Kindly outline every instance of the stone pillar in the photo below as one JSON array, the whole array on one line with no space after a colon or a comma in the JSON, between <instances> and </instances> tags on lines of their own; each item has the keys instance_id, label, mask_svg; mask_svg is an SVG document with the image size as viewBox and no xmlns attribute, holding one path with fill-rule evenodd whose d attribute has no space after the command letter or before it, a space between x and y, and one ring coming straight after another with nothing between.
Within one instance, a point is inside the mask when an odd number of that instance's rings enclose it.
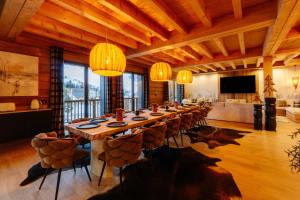
<instances>
[{"instance_id":1,"label":"stone pillar","mask_svg":"<svg viewBox=\"0 0 300 200\"><path fill-rule=\"evenodd\" d=\"M273 80L272 65L272 57L270 56L265 56L263 60L264 80L264 85L265 93L264 91L265 102L264 106L265 112L265 130L274 131L276 131L276 99L274 96L274 92L269 88L273 88L274 85L272 85L273 83L272 78ZM267 89L266 91L266 87L270 87ZM268 79L267 83L266 80L266 79Z\"/></svg>"}]
</instances>

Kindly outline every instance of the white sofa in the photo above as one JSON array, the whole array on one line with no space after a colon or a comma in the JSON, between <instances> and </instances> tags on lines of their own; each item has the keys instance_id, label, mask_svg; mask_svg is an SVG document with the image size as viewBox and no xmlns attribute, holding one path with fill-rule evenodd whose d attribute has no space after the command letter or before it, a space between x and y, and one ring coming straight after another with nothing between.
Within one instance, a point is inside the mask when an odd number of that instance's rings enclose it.
<instances>
[{"instance_id":1,"label":"white sofa","mask_svg":"<svg viewBox=\"0 0 300 200\"><path fill-rule=\"evenodd\" d=\"M296 107L287 107L286 110L286 114L287 118L296 122L300 122L300 108Z\"/></svg>"},{"instance_id":2,"label":"white sofa","mask_svg":"<svg viewBox=\"0 0 300 200\"><path fill-rule=\"evenodd\" d=\"M212 104L212 109L208 114L207 119L221 120L226 121L230 121L246 123L254 123L253 110L253 104L251 103L241 103L221 102L216 102Z\"/></svg>"}]
</instances>

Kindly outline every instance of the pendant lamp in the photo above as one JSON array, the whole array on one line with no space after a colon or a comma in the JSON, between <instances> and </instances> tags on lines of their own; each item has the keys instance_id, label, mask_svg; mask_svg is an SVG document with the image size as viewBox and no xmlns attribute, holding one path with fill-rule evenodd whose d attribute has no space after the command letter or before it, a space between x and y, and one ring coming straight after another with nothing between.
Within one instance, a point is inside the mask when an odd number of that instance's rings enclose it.
<instances>
[{"instance_id":1,"label":"pendant lamp","mask_svg":"<svg viewBox=\"0 0 300 200\"><path fill-rule=\"evenodd\" d=\"M153 64L151 67L150 73L150 77L152 81L167 81L172 79L172 70L169 64L164 62L160 62Z\"/></svg>"},{"instance_id":2,"label":"pendant lamp","mask_svg":"<svg viewBox=\"0 0 300 200\"><path fill-rule=\"evenodd\" d=\"M177 75L176 80L177 83L180 84L185 84L192 83L193 79L192 74L192 72L188 70L180 70Z\"/></svg>"},{"instance_id":3,"label":"pendant lamp","mask_svg":"<svg viewBox=\"0 0 300 200\"><path fill-rule=\"evenodd\" d=\"M125 70L126 66L126 58L124 54L120 48L115 45L108 43L97 43L92 49L90 53L89 62L91 70L95 73L99 75L106 76L119 76L123 74Z\"/></svg>"}]
</instances>

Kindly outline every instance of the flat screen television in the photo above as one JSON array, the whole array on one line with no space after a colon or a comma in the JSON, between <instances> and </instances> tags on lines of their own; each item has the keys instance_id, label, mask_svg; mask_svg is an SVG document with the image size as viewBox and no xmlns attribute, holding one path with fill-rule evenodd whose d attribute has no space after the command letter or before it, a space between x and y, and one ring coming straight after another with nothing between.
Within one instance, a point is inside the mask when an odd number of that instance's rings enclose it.
<instances>
[{"instance_id":1,"label":"flat screen television","mask_svg":"<svg viewBox=\"0 0 300 200\"><path fill-rule=\"evenodd\" d=\"M221 77L220 80L220 93L256 93L256 86L255 75L250 75L248 76L241 76L225 77Z\"/></svg>"}]
</instances>

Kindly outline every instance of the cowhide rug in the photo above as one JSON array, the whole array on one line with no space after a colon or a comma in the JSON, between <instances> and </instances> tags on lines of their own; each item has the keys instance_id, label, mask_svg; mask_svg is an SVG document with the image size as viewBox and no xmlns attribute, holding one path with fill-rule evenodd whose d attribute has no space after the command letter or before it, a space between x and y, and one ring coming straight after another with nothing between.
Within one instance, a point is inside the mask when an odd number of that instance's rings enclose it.
<instances>
[{"instance_id":1,"label":"cowhide rug","mask_svg":"<svg viewBox=\"0 0 300 200\"><path fill-rule=\"evenodd\" d=\"M201 199L214 200L225 200L233 198L241 198L241 194L231 174L223 168L217 166L216 163L221 159L208 157L194 150L190 147L179 149L170 149L165 146L158 151L155 152L152 159L144 159L139 161L135 164L126 167L124 171L123 184L117 186L105 193L99 194L90 198L89 200L197 200Z\"/></svg>"},{"instance_id":2,"label":"cowhide rug","mask_svg":"<svg viewBox=\"0 0 300 200\"><path fill-rule=\"evenodd\" d=\"M247 134L252 132L231 129L225 128L221 128L209 126L200 126L202 127L195 128L194 131L190 132L187 134L190 138L192 143L204 142L207 143L209 148L212 149L219 146L223 146L228 144L232 144L239 145L239 143L235 141L235 139L242 138L246 134Z\"/></svg>"}]
</instances>

